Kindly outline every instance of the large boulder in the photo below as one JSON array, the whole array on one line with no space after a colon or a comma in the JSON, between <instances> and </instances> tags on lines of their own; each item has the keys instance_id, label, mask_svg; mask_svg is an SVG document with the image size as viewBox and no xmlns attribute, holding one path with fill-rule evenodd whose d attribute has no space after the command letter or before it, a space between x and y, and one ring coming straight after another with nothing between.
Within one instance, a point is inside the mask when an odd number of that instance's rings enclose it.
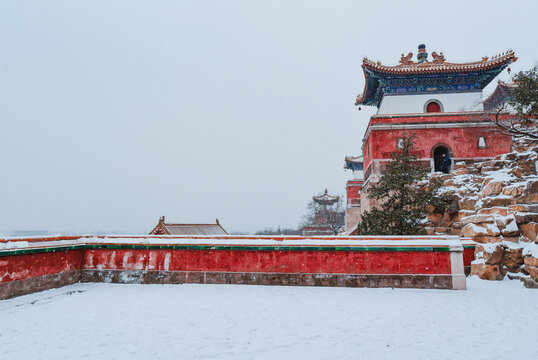
<instances>
[{"instance_id":1,"label":"large boulder","mask_svg":"<svg viewBox=\"0 0 538 360\"><path fill-rule=\"evenodd\" d=\"M502 261L503 265L507 267L509 272L517 272L521 269L519 268L524 264L524 260L522 254L523 248L513 248L509 247L504 250Z\"/></svg>"},{"instance_id":2,"label":"large boulder","mask_svg":"<svg viewBox=\"0 0 538 360\"><path fill-rule=\"evenodd\" d=\"M501 265L505 251L504 247L499 244L477 244L475 251L475 256L478 260L479 258L483 259L486 265Z\"/></svg>"},{"instance_id":3,"label":"large boulder","mask_svg":"<svg viewBox=\"0 0 538 360\"><path fill-rule=\"evenodd\" d=\"M522 195L524 188L524 186L520 185L511 185L503 188L502 193L502 194L507 195L511 195L509 196L516 197Z\"/></svg>"},{"instance_id":4,"label":"large boulder","mask_svg":"<svg viewBox=\"0 0 538 360\"><path fill-rule=\"evenodd\" d=\"M533 222L538 222L538 213L532 213L516 212L514 215L518 224L521 224Z\"/></svg>"},{"instance_id":5,"label":"large boulder","mask_svg":"<svg viewBox=\"0 0 538 360\"><path fill-rule=\"evenodd\" d=\"M527 183L527 185L523 190L521 196L517 199L517 203L522 204L533 204L538 203L538 180L532 180Z\"/></svg>"},{"instance_id":6,"label":"large boulder","mask_svg":"<svg viewBox=\"0 0 538 360\"><path fill-rule=\"evenodd\" d=\"M485 215L491 214L495 214L503 216L507 216L509 211L510 210L506 207L494 207L492 208L483 208L479 210L478 209L478 214Z\"/></svg>"},{"instance_id":7,"label":"large boulder","mask_svg":"<svg viewBox=\"0 0 538 360\"><path fill-rule=\"evenodd\" d=\"M495 220L494 216L490 214L474 214L476 215L472 215L462 218L461 221L462 223L467 224L473 223L474 224L489 223L493 223Z\"/></svg>"},{"instance_id":8,"label":"large boulder","mask_svg":"<svg viewBox=\"0 0 538 360\"><path fill-rule=\"evenodd\" d=\"M508 222L507 222L505 227L501 230L501 234L505 237L513 237L519 235L520 231L519 227L517 226L517 222L514 216L512 215L508 217Z\"/></svg>"},{"instance_id":9,"label":"large boulder","mask_svg":"<svg viewBox=\"0 0 538 360\"><path fill-rule=\"evenodd\" d=\"M500 235L500 231L496 224L485 223L481 224L469 223L462 228L462 233L464 237L474 237L482 235L492 236L496 236Z\"/></svg>"},{"instance_id":10,"label":"large boulder","mask_svg":"<svg viewBox=\"0 0 538 360\"><path fill-rule=\"evenodd\" d=\"M501 272L499 265L488 265L484 263L475 263L476 259L471 265L471 275L477 275L480 279L487 280L503 280L503 275Z\"/></svg>"},{"instance_id":11,"label":"large boulder","mask_svg":"<svg viewBox=\"0 0 538 360\"><path fill-rule=\"evenodd\" d=\"M537 173L537 168L536 164L537 158L536 154L526 153L522 153L524 154L518 154L517 159L517 166L521 171L522 176L536 175Z\"/></svg>"},{"instance_id":12,"label":"large boulder","mask_svg":"<svg viewBox=\"0 0 538 360\"><path fill-rule=\"evenodd\" d=\"M486 196L499 194L503 191L504 182L500 181L490 181L483 187L482 194L484 196Z\"/></svg>"},{"instance_id":13,"label":"large boulder","mask_svg":"<svg viewBox=\"0 0 538 360\"><path fill-rule=\"evenodd\" d=\"M524 261L525 269L532 278L536 281L538 281L538 258L533 257L529 256L525 256L527 257L524 257Z\"/></svg>"},{"instance_id":14,"label":"large boulder","mask_svg":"<svg viewBox=\"0 0 538 360\"><path fill-rule=\"evenodd\" d=\"M506 239L499 236L477 235L479 236L477 236L473 237L473 241L474 241L478 243L500 243L504 241Z\"/></svg>"},{"instance_id":15,"label":"large boulder","mask_svg":"<svg viewBox=\"0 0 538 360\"><path fill-rule=\"evenodd\" d=\"M476 198L478 197L464 197L466 198L462 198L459 202L459 208L463 210L475 210L475 206L478 199Z\"/></svg>"},{"instance_id":16,"label":"large boulder","mask_svg":"<svg viewBox=\"0 0 538 360\"><path fill-rule=\"evenodd\" d=\"M534 222L530 222L530 223L520 225L522 240L525 241L535 241L537 240L538 230L538 223Z\"/></svg>"},{"instance_id":17,"label":"large boulder","mask_svg":"<svg viewBox=\"0 0 538 360\"><path fill-rule=\"evenodd\" d=\"M459 222L464 218L475 214L475 211L471 210L459 210L455 218L454 217L454 221L458 221Z\"/></svg>"},{"instance_id":18,"label":"large boulder","mask_svg":"<svg viewBox=\"0 0 538 360\"><path fill-rule=\"evenodd\" d=\"M493 197L489 197L483 198L483 207L508 206L514 204L516 204L516 200L510 196L504 195L500 195Z\"/></svg>"},{"instance_id":19,"label":"large boulder","mask_svg":"<svg viewBox=\"0 0 538 360\"><path fill-rule=\"evenodd\" d=\"M524 257L524 261L525 269L534 281L538 281L538 244L534 243L529 243L523 250L522 254Z\"/></svg>"}]
</instances>

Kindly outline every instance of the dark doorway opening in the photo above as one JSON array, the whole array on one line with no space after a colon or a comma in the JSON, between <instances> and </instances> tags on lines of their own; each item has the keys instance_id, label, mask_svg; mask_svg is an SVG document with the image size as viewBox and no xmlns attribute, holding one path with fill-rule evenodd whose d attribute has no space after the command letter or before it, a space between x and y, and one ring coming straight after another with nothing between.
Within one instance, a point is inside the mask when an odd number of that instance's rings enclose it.
<instances>
[{"instance_id":1,"label":"dark doorway opening","mask_svg":"<svg viewBox=\"0 0 538 360\"><path fill-rule=\"evenodd\" d=\"M450 169L450 164L444 164L449 166L443 166L443 164L445 160L445 154L449 154L449 150L444 146L438 146L434 151L433 155L434 159L434 171L436 172L440 172L449 173Z\"/></svg>"}]
</instances>

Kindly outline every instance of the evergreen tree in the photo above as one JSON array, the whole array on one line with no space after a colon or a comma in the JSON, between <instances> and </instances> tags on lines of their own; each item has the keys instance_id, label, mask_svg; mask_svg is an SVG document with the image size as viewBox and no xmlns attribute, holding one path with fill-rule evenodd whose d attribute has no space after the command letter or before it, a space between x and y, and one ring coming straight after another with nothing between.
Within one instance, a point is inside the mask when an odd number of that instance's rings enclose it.
<instances>
[{"instance_id":1,"label":"evergreen tree","mask_svg":"<svg viewBox=\"0 0 538 360\"><path fill-rule=\"evenodd\" d=\"M415 146L415 134L410 134L403 139L400 150L391 154L391 160L382 172L379 182L369 185L367 191L367 198L378 200L382 205L362 214L361 221L354 233L358 235L415 235L424 234L424 220L427 214L426 208L429 204L440 208L444 204L436 195L439 185L417 187L417 183L426 178L429 168L425 167L419 162L414 154Z\"/></svg>"}]
</instances>

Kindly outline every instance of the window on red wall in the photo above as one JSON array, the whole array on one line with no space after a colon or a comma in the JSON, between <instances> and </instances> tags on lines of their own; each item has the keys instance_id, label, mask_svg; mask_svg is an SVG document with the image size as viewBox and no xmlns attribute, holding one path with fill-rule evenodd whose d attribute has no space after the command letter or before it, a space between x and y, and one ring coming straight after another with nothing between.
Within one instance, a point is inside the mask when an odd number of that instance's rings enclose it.
<instances>
[{"instance_id":1,"label":"window on red wall","mask_svg":"<svg viewBox=\"0 0 538 360\"><path fill-rule=\"evenodd\" d=\"M441 109L440 104L434 101L428 103L426 107L426 112L428 113L437 112L441 112Z\"/></svg>"}]
</instances>

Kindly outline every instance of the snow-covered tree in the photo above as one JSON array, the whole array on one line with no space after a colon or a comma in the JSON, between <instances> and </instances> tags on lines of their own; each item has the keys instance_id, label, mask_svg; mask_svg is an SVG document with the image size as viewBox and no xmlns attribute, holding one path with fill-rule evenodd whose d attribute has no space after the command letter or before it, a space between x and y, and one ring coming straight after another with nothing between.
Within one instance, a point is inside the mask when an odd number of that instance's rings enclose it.
<instances>
[{"instance_id":1,"label":"snow-covered tree","mask_svg":"<svg viewBox=\"0 0 538 360\"><path fill-rule=\"evenodd\" d=\"M514 86L513 84L509 95L493 109L488 113L488 119L497 125L500 131L516 138L525 137L533 141L538 141L538 66L526 71L522 71L516 74L513 78Z\"/></svg>"}]
</instances>

